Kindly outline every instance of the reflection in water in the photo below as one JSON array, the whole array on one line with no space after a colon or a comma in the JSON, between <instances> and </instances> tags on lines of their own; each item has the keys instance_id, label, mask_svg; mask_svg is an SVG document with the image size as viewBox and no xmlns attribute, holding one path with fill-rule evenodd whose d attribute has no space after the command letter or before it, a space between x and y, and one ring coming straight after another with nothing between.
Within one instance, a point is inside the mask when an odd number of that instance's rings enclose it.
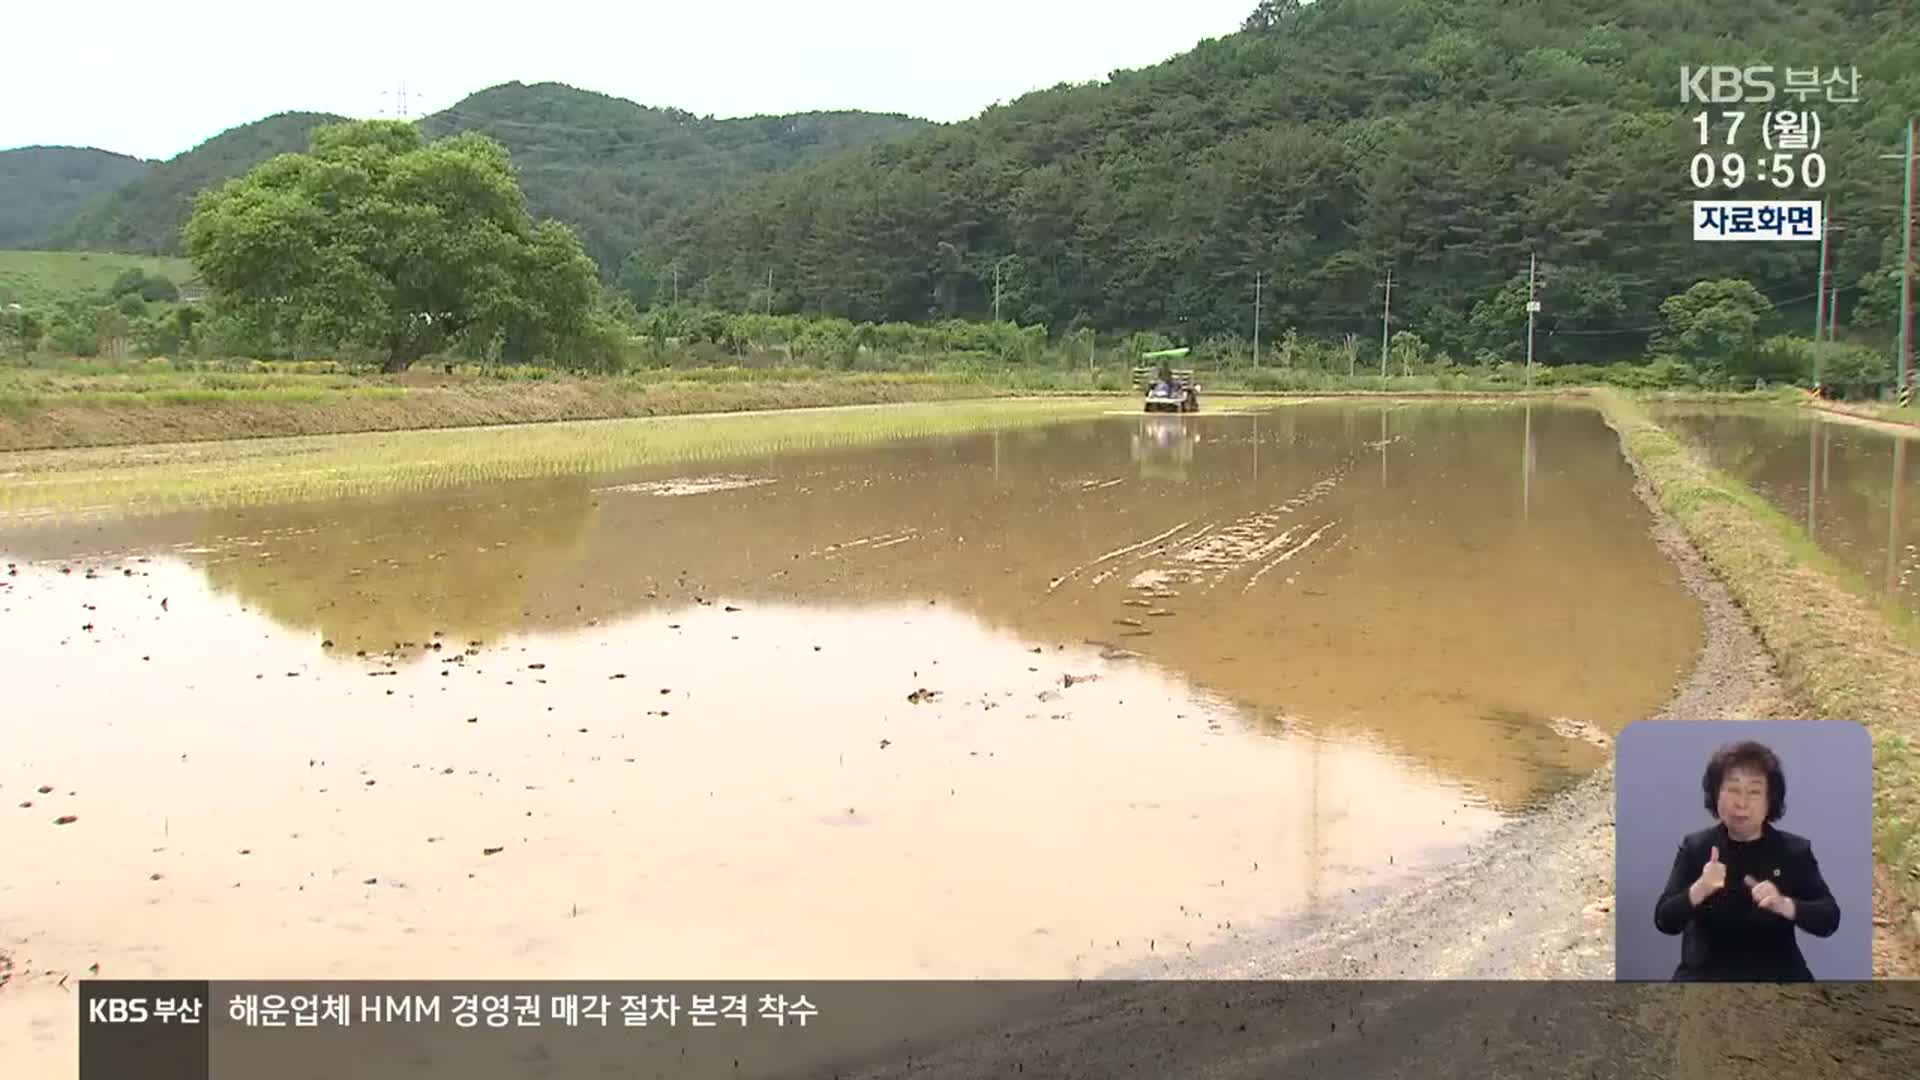
<instances>
[{"instance_id":1,"label":"reflection in water","mask_svg":"<svg viewBox=\"0 0 1920 1080\"><path fill-rule=\"evenodd\" d=\"M1498 806L1523 806L1599 760L1598 751L1552 733L1552 718L1573 717L1612 730L1656 708L1695 657L1700 619L1652 542L1612 432L1587 409L1326 403L1255 415L1134 417L712 466L729 483L693 483L672 469L514 484L420 498L227 512L113 525L109 532L23 531L0 543L30 556L81 550L177 550L245 604L337 643L375 651L441 634L464 643L534 630L581 632L634 614L718 601L953 605L1037 644L1091 645L1113 659L1136 658L1237 703L1254 731L1310 730L1366 738L1472 783ZM1138 479L1154 461L1182 470L1178 496ZM1381 485L1350 483L1352 464L1370 450L1380 458ZM1531 727L1490 724L1496 713L1533 717ZM1133 471L1114 457L1120 441L1132 446ZM1355 443L1356 420L1380 438ZM1516 464L1513 443L1533 448Z\"/></svg>"},{"instance_id":2,"label":"reflection in water","mask_svg":"<svg viewBox=\"0 0 1920 1080\"><path fill-rule=\"evenodd\" d=\"M1907 520L1907 512L1903 505L1908 485L1908 453L1911 440L1900 438L1894 440L1894 457L1889 484L1888 536L1886 546L1886 567L1883 589L1886 596L1900 596L1915 572L1904 563L1915 561L1910 557L1903 559L1912 549L1906 546L1903 529Z\"/></svg>"},{"instance_id":3,"label":"reflection in water","mask_svg":"<svg viewBox=\"0 0 1920 1080\"><path fill-rule=\"evenodd\" d=\"M1743 480L1800 523L1819 546L1853 571L1880 599L1920 615L1920 500L1913 494L1920 478L1910 464L1912 439L1784 411L1667 406L1656 411L1659 418L1698 447L1714 465Z\"/></svg>"},{"instance_id":4,"label":"reflection in water","mask_svg":"<svg viewBox=\"0 0 1920 1080\"><path fill-rule=\"evenodd\" d=\"M470 498L392 498L356 505L350 513L329 505L294 506L254 512L233 522L207 522L199 562L214 590L235 595L286 626L314 630L341 649L379 651L445 634L490 640L523 624L529 574L539 578L557 566L592 572L578 563L595 513L591 494L584 485L555 485L510 493L512 502Z\"/></svg>"},{"instance_id":5,"label":"reflection in water","mask_svg":"<svg viewBox=\"0 0 1920 1080\"><path fill-rule=\"evenodd\" d=\"M1159 951L1226 941L1252 921L1330 906L1442 866L1505 819L1605 759L1561 718L1612 731L1658 707L1698 653L1701 619L1648 532L1614 434L1588 409L1326 404L1241 416L1132 417L712 465L710 474L659 468L328 505L259 508L0 534L20 573L0 580L0 651L10 663L0 788L37 805L0 815L0 916L33 929L37 964L166 977L583 977L621 969L662 977L1091 977Z\"/></svg>"},{"instance_id":6,"label":"reflection in water","mask_svg":"<svg viewBox=\"0 0 1920 1080\"><path fill-rule=\"evenodd\" d=\"M1197 424L1189 426L1183 414L1142 414L1140 428L1131 437L1132 457L1137 466L1139 478L1185 482L1200 438ZM1257 474L1257 439L1253 466Z\"/></svg>"}]
</instances>

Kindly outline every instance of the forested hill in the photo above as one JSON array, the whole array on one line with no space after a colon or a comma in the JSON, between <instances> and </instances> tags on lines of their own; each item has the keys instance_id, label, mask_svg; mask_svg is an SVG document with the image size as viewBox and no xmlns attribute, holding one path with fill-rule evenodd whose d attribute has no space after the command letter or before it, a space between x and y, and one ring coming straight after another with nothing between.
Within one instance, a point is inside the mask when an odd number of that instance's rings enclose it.
<instances>
[{"instance_id":1,"label":"forested hill","mask_svg":"<svg viewBox=\"0 0 1920 1080\"><path fill-rule=\"evenodd\" d=\"M67 217L90 199L128 183L147 169L150 163L128 156L90 148L34 146L0 151L0 248L29 246L43 240L52 224Z\"/></svg>"},{"instance_id":2,"label":"forested hill","mask_svg":"<svg viewBox=\"0 0 1920 1080\"><path fill-rule=\"evenodd\" d=\"M534 214L573 224L589 252L603 268L617 269L644 233L671 212L689 206L703 196L843 148L906 134L931 126L924 120L896 115L838 112L728 119L699 118L681 110L652 108L555 83L509 83L473 94L450 109L423 119L419 124L429 139L474 129L501 141L509 150Z\"/></svg>"},{"instance_id":3,"label":"forested hill","mask_svg":"<svg viewBox=\"0 0 1920 1080\"><path fill-rule=\"evenodd\" d=\"M165 162L153 166L130 183L93 200L68 219L53 227L47 246L60 249L106 251L138 254L179 254L179 231L191 213L194 195L205 188L218 186L277 154L306 150L312 128L341 118L327 114L287 112L233 128Z\"/></svg>"},{"instance_id":4,"label":"forested hill","mask_svg":"<svg viewBox=\"0 0 1920 1080\"><path fill-rule=\"evenodd\" d=\"M418 121L428 138L477 129L508 147L534 214L573 224L590 254L609 272L617 269L645 229L702 196L840 149L929 127L928 121L901 116L851 112L714 120L549 83L508 83L473 94L449 109ZM133 183L95 201L52 232L54 247L178 255L181 232L197 191L216 186L279 153L306 151L312 127L341 118L323 114L286 113L234 128L149 171Z\"/></svg>"},{"instance_id":5,"label":"forested hill","mask_svg":"<svg viewBox=\"0 0 1920 1080\"><path fill-rule=\"evenodd\" d=\"M1460 360L1512 349L1530 251L1546 264L1542 350L1549 358L1639 347L1664 298L1703 277L1744 276L1778 302L1812 294L1818 244L1693 242L1691 199L1805 197L1751 183L1736 193L1695 193L1688 165L1699 148L1693 114L1715 106L1680 104L1680 67L1721 63L1859 69L1858 104L1816 103L1836 219L1850 226L1839 246L1843 324L1885 317L1884 286L1860 308L1862 277L1886 267L1900 199L1900 165L1877 157L1900 149L1906 111L1920 106L1920 28L1910 0L1752 1L1737 8L1706 0L1266 0L1240 32L1102 84L1058 87L908 139L865 147L713 198L670 221L637 257L626 279L664 283L675 268L682 297L757 309L772 271L772 309L827 313L874 321L989 313L996 265L1002 270L1003 317L1063 329L1078 320L1113 329L1161 329L1188 341L1251 331L1256 273L1263 276L1262 333L1354 334L1379 340L1384 274L1392 268L1394 329L1413 329ZM1738 148L1749 161L1763 153L1760 112L1789 104L1753 106Z\"/></svg>"}]
</instances>

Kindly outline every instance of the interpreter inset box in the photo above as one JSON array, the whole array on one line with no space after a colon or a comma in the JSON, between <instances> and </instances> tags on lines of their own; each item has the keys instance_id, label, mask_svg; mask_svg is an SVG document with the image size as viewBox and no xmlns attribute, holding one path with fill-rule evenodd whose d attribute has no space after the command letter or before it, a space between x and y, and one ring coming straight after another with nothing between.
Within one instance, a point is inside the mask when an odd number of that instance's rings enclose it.
<instances>
[{"instance_id":1,"label":"interpreter inset box","mask_svg":"<svg viewBox=\"0 0 1920 1080\"><path fill-rule=\"evenodd\" d=\"M1872 746L1866 729L1855 723L1810 721L1644 721L1627 726L1616 743L1616 979L1625 980L1784 982L1870 979L1872 971Z\"/></svg>"}]
</instances>

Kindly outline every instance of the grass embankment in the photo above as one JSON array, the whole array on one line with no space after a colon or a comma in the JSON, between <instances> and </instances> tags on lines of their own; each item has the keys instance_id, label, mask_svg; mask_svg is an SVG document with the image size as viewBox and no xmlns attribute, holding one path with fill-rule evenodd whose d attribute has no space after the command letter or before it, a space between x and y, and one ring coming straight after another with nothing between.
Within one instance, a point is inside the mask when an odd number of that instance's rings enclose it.
<instances>
[{"instance_id":1,"label":"grass embankment","mask_svg":"<svg viewBox=\"0 0 1920 1080\"><path fill-rule=\"evenodd\" d=\"M1821 552L1800 526L1742 483L1708 466L1625 395L1602 388L1592 396L1621 437L1625 449L1643 466L1659 498L1741 604L1786 677L1824 719L1858 721L1867 727L1874 740L1874 836L1881 906L1901 913L1896 928L1911 946L1920 935L1920 779L1920 650L1909 631L1887 617L1874 601L1844 584L1850 576L1838 563Z\"/></svg>"},{"instance_id":2,"label":"grass embankment","mask_svg":"<svg viewBox=\"0 0 1920 1080\"><path fill-rule=\"evenodd\" d=\"M370 432L849 405L939 401L1017 394L1023 389L1011 380L992 382L962 373L832 373L816 371L697 369L608 377L495 378L468 374L387 376L283 373L53 374L18 370L0 375L0 451Z\"/></svg>"},{"instance_id":3,"label":"grass embankment","mask_svg":"<svg viewBox=\"0 0 1920 1080\"><path fill-rule=\"evenodd\" d=\"M802 366L664 367L606 376L567 375L547 369L459 367L451 374L425 368L402 375L383 375L327 362L228 363L206 368L177 368L163 361L65 361L39 366L0 366L0 450L48 449L439 428L842 405L942 401L1028 394L1121 394L1129 391L1130 370L1108 363L1093 371L1081 366L954 363L938 357L888 357L879 371ZM1203 400L1210 406L1223 393L1393 394L1436 397L1511 393L1526 388L1522 382L1482 374L1340 375L1317 371L1240 367L1202 372ZM1535 392L1565 390L1541 384Z\"/></svg>"},{"instance_id":4,"label":"grass embankment","mask_svg":"<svg viewBox=\"0 0 1920 1080\"><path fill-rule=\"evenodd\" d=\"M0 523L64 513L120 516L211 506L332 498L765 455L798 450L859 445L892 439L1041 424L1112 410L1110 399L1007 400L572 422L506 427L387 432L129 447L109 447L0 454Z\"/></svg>"}]
</instances>

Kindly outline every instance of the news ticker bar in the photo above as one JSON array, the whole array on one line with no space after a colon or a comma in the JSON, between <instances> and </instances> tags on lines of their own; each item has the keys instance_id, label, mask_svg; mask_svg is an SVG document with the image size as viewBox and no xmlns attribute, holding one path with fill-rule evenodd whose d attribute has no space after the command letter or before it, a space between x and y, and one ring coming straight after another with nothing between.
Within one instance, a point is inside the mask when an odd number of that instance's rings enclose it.
<instances>
[{"instance_id":1,"label":"news ticker bar","mask_svg":"<svg viewBox=\"0 0 1920 1080\"><path fill-rule=\"evenodd\" d=\"M1920 1057L1920 981L1777 986L1576 982L993 982L678 982L416 981L180 982L87 980L78 993L80 1080L399 1080L652 1076L687 1078L913 1077L917 1080L971 1080L983 1076L1185 1075L1230 1067L1247 1075L1354 1075L1658 1076L1679 1050L1776 1062L1778 1075L1830 1070L1837 1064L1898 1076Z\"/></svg>"}]
</instances>

